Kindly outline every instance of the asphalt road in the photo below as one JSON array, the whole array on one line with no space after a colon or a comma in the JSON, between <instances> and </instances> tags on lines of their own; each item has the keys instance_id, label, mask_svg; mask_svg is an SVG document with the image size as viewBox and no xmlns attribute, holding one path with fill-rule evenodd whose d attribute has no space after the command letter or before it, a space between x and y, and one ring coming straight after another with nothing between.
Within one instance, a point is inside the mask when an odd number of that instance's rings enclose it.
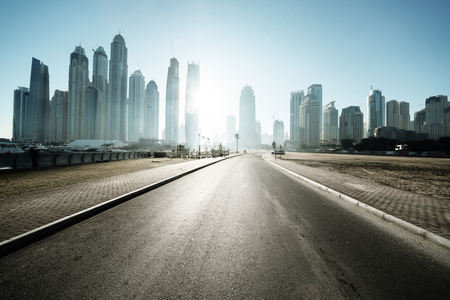
<instances>
[{"instance_id":1,"label":"asphalt road","mask_svg":"<svg viewBox=\"0 0 450 300\"><path fill-rule=\"evenodd\" d=\"M152 191L0 259L0 299L268 299L448 299L450 292L450 253L325 193L314 189L268 164L257 154L249 154L212 165Z\"/></svg>"}]
</instances>

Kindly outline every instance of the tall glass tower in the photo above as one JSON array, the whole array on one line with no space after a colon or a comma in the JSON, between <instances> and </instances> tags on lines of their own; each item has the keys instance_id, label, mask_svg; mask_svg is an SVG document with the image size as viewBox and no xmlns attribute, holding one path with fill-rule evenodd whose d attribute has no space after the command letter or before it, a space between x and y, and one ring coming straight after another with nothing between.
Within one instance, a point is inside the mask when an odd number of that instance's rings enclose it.
<instances>
[{"instance_id":1,"label":"tall glass tower","mask_svg":"<svg viewBox=\"0 0 450 300\"><path fill-rule=\"evenodd\" d=\"M98 96L97 103L97 109L96 116L99 120L96 120L97 127L95 130L95 136L99 139L106 139L107 117L108 86L108 82L107 78L108 74L108 58L105 51L103 47L99 46L94 52L93 61L93 67L92 86L98 90L97 95Z\"/></svg>"},{"instance_id":2,"label":"tall glass tower","mask_svg":"<svg viewBox=\"0 0 450 300\"><path fill-rule=\"evenodd\" d=\"M127 142L127 85L128 77L127 54L125 39L119 34L114 37L111 47L109 66L108 104L107 127L106 139L119 140L123 142Z\"/></svg>"},{"instance_id":3,"label":"tall glass tower","mask_svg":"<svg viewBox=\"0 0 450 300\"><path fill-rule=\"evenodd\" d=\"M200 77L199 65L194 63L188 63L188 68L186 88L185 107L185 144L186 148L197 148L197 143L199 120L199 109Z\"/></svg>"},{"instance_id":4,"label":"tall glass tower","mask_svg":"<svg viewBox=\"0 0 450 300\"><path fill-rule=\"evenodd\" d=\"M295 141L299 141L300 139L300 119L299 121L300 113L300 105L302 104L302 100L304 96L304 90L300 90L298 91L291 92L290 107L290 140Z\"/></svg>"},{"instance_id":5,"label":"tall glass tower","mask_svg":"<svg viewBox=\"0 0 450 300\"><path fill-rule=\"evenodd\" d=\"M366 136L368 137L374 135L374 130L378 127L385 126L385 98L382 94L380 90L370 90L370 94L367 98L367 132Z\"/></svg>"},{"instance_id":6,"label":"tall glass tower","mask_svg":"<svg viewBox=\"0 0 450 300\"><path fill-rule=\"evenodd\" d=\"M159 139L159 96L158 87L155 81L151 80L147 85L146 92L146 104L144 128L144 137L152 139Z\"/></svg>"},{"instance_id":7,"label":"tall glass tower","mask_svg":"<svg viewBox=\"0 0 450 300\"><path fill-rule=\"evenodd\" d=\"M27 118L25 132L23 138L29 139L33 139L33 141L42 143L46 141L48 128L49 102L49 74L48 67L36 58L32 58L32 65L30 81L30 88L27 107L26 105L25 116Z\"/></svg>"},{"instance_id":8,"label":"tall glass tower","mask_svg":"<svg viewBox=\"0 0 450 300\"><path fill-rule=\"evenodd\" d=\"M128 111L128 142L138 142L140 137L142 137L144 126L144 114L145 84L145 78L138 68L129 78L129 88Z\"/></svg>"},{"instance_id":9,"label":"tall glass tower","mask_svg":"<svg viewBox=\"0 0 450 300\"><path fill-rule=\"evenodd\" d=\"M256 116L255 96L252 87L247 85L242 88L240 99L239 114L239 144L243 147L252 147L256 145L256 133L255 128L256 120Z\"/></svg>"},{"instance_id":10,"label":"tall glass tower","mask_svg":"<svg viewBox=\"0 0 450 300\"><path fill-rule=\"evenodd\" d=\"M175 57L170 60L170 65L168 69L167 83L166 88L166 102L165 125L165 139L172 143L178 143L179 112L179 63Z\"/></svg>"}]
</instances>

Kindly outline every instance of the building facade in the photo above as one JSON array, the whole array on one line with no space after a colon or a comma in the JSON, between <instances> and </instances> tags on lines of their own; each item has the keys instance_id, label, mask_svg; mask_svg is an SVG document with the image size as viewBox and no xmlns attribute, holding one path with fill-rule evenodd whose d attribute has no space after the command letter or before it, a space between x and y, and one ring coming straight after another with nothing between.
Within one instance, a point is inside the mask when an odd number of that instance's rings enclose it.
<instances>
[{"instance_id":1,"label":"building facade","mask_svg":"<svg viewBox=\"0 0 450 300\"><path fill-rule=\"evenodd\" d=\"M447 96L441 95L437 95L426 99L425 115L425 131L428 135L428 139L437 140L441 137L446 137L446 127L444 110L449 106L448 100Z\"/></svg>"},{"instance_id":2,"label":"building facade","mask_svg":"<svg viewBox=\"0 0 450 300\"><path fill-rule=\"evenodd\" d=\"M159 96L158 87L155 81L151 80L147 85L146 92L146 100L145 102L147 106L145 112L145 117L144 137L150 139L159 139Z\"/></svg>"},{"instance_id":3,"label":"building facade","mask_svg":"<svg viewBox=\"0 0 450 300\"><path fill-rule=\"evenodd\" d=\"M386 103L386 122L387 126L398 128L399 128L399 115L400 117L399 109L399 105L398 101L394 100L391 100Z\"/></svg>"},{"instance_id":4,"label":"building facade","mask_svg":"<svg viewBox=\"0 0 450 300\"><path fill-rule=\"evenodd\" d=\"M385 125L385 98L382 94L380 90L370 90L370 94L367 98L367 130L366 137L373 136L375 128L380 127Z\"/></svg>"},{"instance_id":5,"label":"building facade","mask_svg":"<svg viewBox=\"0 0 450 300\"><path fill-rule=\"evenodd\" d=\"M25 87L19 87L14 91L13 114L13 125L12 140L15 142L21 142L23 137L25 137L25 131L27 126L27 122L29 121L26 117L27 106L29 105L29 89Z\"/></svg>"},{"instance_id":6,"label":"building facade","mask_svg":"<svg viewBox=\"0 0 450 300\"><path fill-rule=\"evenodd\" d=\"M318 99L318 97L313 94L308 93L303 99L302 104L300 107L300 144L309 147L319 147L321 139L321 111L322 113L321 103Z\"/></svg>"},{"instance_id":7,"label":"building facade","mask_svg":"<svg viewBox=\"0 0 450 300\"><path fill-rule=\"evenodd\" d=\"M99 117L98 124L99 127L95 129L98 139L106 139L106 135L108 106L108 82L107 78L108 74L108 58L105 51L103 47L99 46L94 52L93 59L93 65L92 86L97 89L97 95L98 99L96 99L97 104L98 108L97 116Z\"/></svg>"},{"instance_id":8,"label":"building facade","mask_svg":"<svg viewBox=\"0 0 450 300\"><path fill-rule=\"evenodd\" d=\"M283 121L277 120L275 120L273 124L273 140L276 144L276 148L279 149L280 149L280 144L283 148L284 147L285 137L284 129L284 125Z\"/></svg>"},{"instance_id":9,"label":"building facade","mask_svg":"<svg viewBox=\"0 0 450 300\"><path fill-rule=\"evenodd\" d=\"M200 84L200 74L199 65L194 63L188 63L188 67L186 87L185 104L185 147L193 149L197 148L198 144L198 136L199 132L198 128L199 124L199 118Z\"/></svg>"},{"instance_id":10,"label":"building facade","mask_svg":"<svg viewBox=\"0 0 450 300\"><path fill-rule=\"evenodd\" d=\"M109 79L108 90L107 113L107 118L106 139L115 140L120 140L125 143L127 139L127 94L128 72L127 60L128 52L124 38L119 34L114 37L111 47L109 65Z\"/></svg>"},{"instance_id":11,"label":"building facade","mask_svg":"<svg viewBox=\"0 0 450 300\"><path fill-rule=\"evenodd\" d=\"M323 131L323 114L322 93L322 85L320 84L314 84L310 86L309 86L307 90L307 95L309 95L308 99L311 101L311 100L318 101L319 105L319 143L321 139L322 141Z\"/></svg>"},{"instance_id":12,"label":"building facade","mask_svg":"<svg viewBox=\"0 0 450 300\"><path fill-rule=\"evenodd\" d=\"M339 142L339 118L338 111L335 106L335 100L324 106L323 115L323 141L331 143Z\"/></svg>"},{"instance_id":13,"label":"building facade","mask_svg":"<svg viewBox=\"0 0 450 300\"><path fill-rule=\"evenodd\" d=\"M358 106L352 106L342 109L340 118L339 119L339 140L346 139L351 139L355 143L360 143L364 136L364 129L363 114Z\"/></svg>"},{"instance_id":14,"label":"building facade","mask_svg":"<svg viewBox=\"0 0 450 300\"><path fill-rule=\"evenodd\" d=\"M426 133L425 129L426 121L426 111L427 110L423 109L414 113L414 130L418 133Z\"/></svg>"},{"instance_id":15,"label":"building facade","mask_svg":"<svg viewBox=\"0 0 450 300\"><path fill-rule=\"evenodd\" d=\"M29 94L24 117L27 118L24 134L21 139L26 139L41 143L45 143L47 139L49 114L49 74L48 67L40 61L33 57L32 59L32 63Z\"/></svg>"},{"instance_id":16,"label":"building facade","mask_svg":"<svg viewBox=\"0 0 450 300\"><path fill-rule=\"evenodd\" d=\"M79 139L85 139L84 133L85 103L85 89L89 84L89 61L82 46L76 46L74 51L70 54L69 79L68 91L69 93L68 114L67 137L68 141L73 141Z\"/></svg>"},{"instance_id":17,"label":"building facade","mask_svg":"<svg viewBox=\"0 0 450 300\"><path fill-rule=\"evenodd\" d=\"M410 117L410 106L408 102L401 101L400 103L399 101L399 129L410 130L411 126L410 125L411 122Z\"/></svg>"},{"instance_id":18,"label":"building facade","mask_svg":"<svg viewBox=\"0 0 450 300\"><path fill-rule=\"evenodd\" d=\"M255 96L252 87L247 85L242 88L240 97L239 116L239 142L240 146L245 147L254 147L256 144L256 133L255 129L256 117Z\"/></svg>"},{"instance_id":19,"label":"building facade","mask_svg":"<svg viewBox=\"0 0 450 300\"><path fill-rule=\"evenodd\" d=\"M50 142L59 143L67 141L67 123L68 101L69 95L67 91L55 90L54 94L50 102L50 108L48 140Z\"/></svg>"},{"instance_id":20,"label":"building facade","mask_svg":"<svg viewBox=\"0 0 450 300\"><path fill-rule=\"evenodd\" d=\"M299 141L300 139L299 135L300 129L300 106L302 102L304 95L304 91L302 90L298 90L300 91L295 91L291 92L290 105L290 139L293 141Z\"/></svg>"},{"instance_id":21,"label":"building facade","mask_svg":"<svg viewBox=\"0 0 450 300\"><path fill-rule=\"evenodd\" d=\"M259 145L260 147L261 141L261 123L258 119L255 124L255 128L256 140L255 140L257 148Z\"/></svg>"},{"instance_id":22,"label":"building facade","mask_svg":"<svg viewBox=\"0 0 450 300\"><path fill-rule=\"evenodd\" d=\"M144 121L145 107L147 106L144 101L145 99L145 78L138 68L129 78L129 86L128 109L128 131L127 142L138 142L140 137L142 137L144 128Z\"/></svg>"},{"instance_id":23,"label":"building facade","mask_svg":"<svg viewBox=\"0 0 450 300\"><path fill-rule=\"evenodd\" d=\"M170 65L168 69L167 83L166 88L166 100L165 123L165 139L174 144L178 143L179 116L179 64L176 58L172 58L170 61Z\"/></svg>"}]
</instances>

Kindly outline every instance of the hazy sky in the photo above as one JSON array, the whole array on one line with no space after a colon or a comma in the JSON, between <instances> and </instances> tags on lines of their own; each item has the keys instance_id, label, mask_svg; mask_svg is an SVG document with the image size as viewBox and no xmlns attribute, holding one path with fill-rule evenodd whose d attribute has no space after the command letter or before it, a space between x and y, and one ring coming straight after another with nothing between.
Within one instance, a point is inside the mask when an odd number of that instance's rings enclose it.
<instances>
[{"instance_id":1,"label":"hazy sky","mask_svg":"<svg viewBox=\"0 0 450 300\"><path fill-rule=\"evenodd\" d=\"M147 82L155 79L160 92L160 130L164 127L165 92L168 66L173 55L180 61L180 123L184 121L184 98L188 61L200 62L201 89L203 95L200 120L203 133L212 138L215 133L226 132L226 115L239 115L239 97L242 89L247 83L252 86L256 97L256 119L261 120L262 132L272 134L272 118L284 121L285 131L289 131L289 113L290 92L306 88L312 84L323 84L323 105L333 101L339 110L352 105L360 106L366 119L366 100L371 87L381 90L387 101L394 99L411 103L411 119L415 112L423 108L427 97L440 94L450 95L450 0L402 1L387 0L367 1L362 0L256 1L234 0L220 1L208 0L122 1L100 0L62 1L58 0L20 1L0 1L0 51L3 63L0 73L0 137L10 138L12 134L13 92L18 86L29 87L32 56L49 66L51 97L56 89L67 91L70 55L80 43L89 58L90 77L92 81L93 48L103 46L109 58L111 41L120 30L128 49L128 70L130 75L139 66Z\"/></svg>"}]
</instances>

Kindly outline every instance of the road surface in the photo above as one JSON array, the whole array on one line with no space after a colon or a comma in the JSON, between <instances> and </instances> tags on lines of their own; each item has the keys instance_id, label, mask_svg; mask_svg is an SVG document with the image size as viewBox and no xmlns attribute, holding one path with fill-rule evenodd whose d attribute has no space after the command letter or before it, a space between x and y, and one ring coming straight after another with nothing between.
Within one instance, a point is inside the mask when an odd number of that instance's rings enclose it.
<instances>
[{"instance_id":1,"label":"road surface","mask_svg":"<svg viewBox=\"0 0 450 300\"><path fill-rule=\"evenodd\" d=\"M259 154L248 154L215 164L145 194L0 259L0 299L260 299L444 299L450 296L450 252L440 248L310 186L266 163Z\"/></svg>"}]
</instances>

